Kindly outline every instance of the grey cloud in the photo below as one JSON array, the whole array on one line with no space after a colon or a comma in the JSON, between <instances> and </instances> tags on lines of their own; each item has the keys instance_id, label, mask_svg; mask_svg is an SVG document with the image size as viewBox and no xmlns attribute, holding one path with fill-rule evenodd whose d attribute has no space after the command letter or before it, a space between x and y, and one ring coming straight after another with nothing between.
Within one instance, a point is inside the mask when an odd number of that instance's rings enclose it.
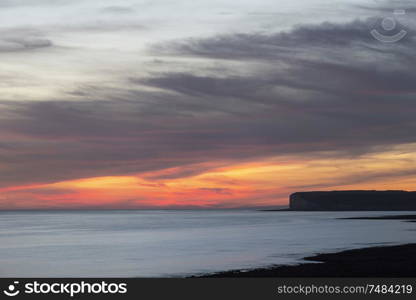
<instances>
[{"instance_id":1,"label":"grey cloud","mask_svg":"<svg viewBox=\"0 0 416 300\"><path fill-rule=\"evenodd\" d=\"M174 41L170 43L160 43L153 46L150 50L160 54L172 55L195 56L201 56L211 58L236 60L245 59L266 60L279 58L297 53L306 45L309 47L316 46L322 47L322 46L334 43L334 46L345 46L350 44L357 39L350 39L358 33L357 37L361 40L370 41L371 38L367 30L367 25L362 22L357 21L350 24L352 26L329 24L302 26L289 33L264 34L260 33L224 35L203 39L197 38L193 38L183 41ZM340 31L345 35L338 35Z\"/></svg>"},{"instance_id":2,"label":"grey cloud","mask_svg":"<svg viewBox=\"0 0 416 300\"><path fill-rule=\"evenodd\" d=\"M232 194L232 190L228 188L201 188L198 190L210 192L218 194L226 195L230 195Z\"/></svg>"},{"instance_id":3,"label":"grey cloud","mask_svg":"<svg viewBox=\"0 0 416 300\"><path fill-rule=\"evenodd\" d=\"M4 104L0 121L0 135L11 136L15 142L4 141L0 156L4 171L0 176L0 182L7 185L12 182L49 181L113 174L137 173L161 170L172 167L182 167L176 174L156 175L156 179L174 178L197 174L208 169L196 164L215 161L239 162L260 157L322 151L336 151L363 154L379 144L386 147L393 144L414 141L415 124L411 107L404 113L398 114L404 107L404 102L349 102L295 103L286 101L267 104L263 107L243 100L234 103L245 107L245 112L221 104L227 97L200 97L165 94L150 95L144 94L146 101L142 101L139 94L131 94L130 100L104 101L21 103ZM197 105L193 102L208 102ZM371 118L369 112L375 114Z\"/></svg>"},{"instance_id":4,"label":"grey cloud","mask_svg":"<svg viewBox=\"0 0 416 300\"><path fill-rule=\"evenodd\" d=\"M0 52L9 52L28 51L43 48L53 47L52 41L44 37L44 35L38 31L32 29L22 28L18 28L14 29L6 29L0 30Z\"/></svg>"},{"instance_id":5,"label":"grey cloud","mask_svg":"<svg viewBox=\"0 0 416 300\"><path fill-rule=\"evenodd\" d=\"M135 9L131 7L123 6L109 6L101 9L100 11L104 13L117 14L127 14L134 13L135 11Z\"/></svg>"},{"instance_id":6,"label":"grey cloud","mask_svg":"<svg viewBox=\"0 0 416 300\"><path fill-rule=\"evenodd\" d=\"M62 25L59 24L53 27L43 29L46 31L74 32L80 31L78 32L107 32L129 30L143 30L147 27L139 21L135 20L103 19L98 18L95 20L91 20L87 22L82 22L70 24L66 24Z\"/></svg>"},{"instance_id":7,"label":"grey cloud","mask_svg":"<svg viewBox=\"0 0 416 300\"><path fill-rule=\"evenodd\" d=\"M384 172L376 172L356 174L347 176L339 176L338 178L319 183L320 184L300 185L296 185L285 187L292 190L313 190L325 188L329 186L333 187L351 185L355 184L359 184L363 182L369 182L383 180L391 180L391 178L409 177L416 175L416 169L411 170L407 170Z\"/></svg>"},{"instance_id":8,"label":"grey cloud","mask_svg":"<svg viewBox=\"0 0 416 300\"><path fill-rule=\"evenodd\" d=\"M158 87L164 89L168 89L177 92L194 96L200 96L205 95L214 97L217 96L241 97L242 95L247 94L256 90L263 85L271 84L271 81L267 79L248 78L232 76L225 78L221 78L206 76L198 76L187 73L167 73L157 75L152 78L148 78L143 80L137 80L133 79L132 82L141 83L149 86Z\"/></svg>"},{"instance_id":9,"label":"grey cloud","mask_svg":"<svg viewBox=\"0 0 416 300\"><path fill-rule=\"evenodd\" d=\"M44 48L47 48L55 46L53 42L49 37L57 34L78 33L94 33L123 31L140 30L146 29L146 26L139 21L131 18L129 19L124 19L108 17L98 17L93 19L83 20L79 20L76 22L64 22L45 24L34 26L19 26L7 28L0 28L0 52L11 52L26 51Z\"/></svg>"},{"instance_id":10,"label":"grey cloud","mask_svg":"<svg viewBox=\"0 0 416 300\"><path fill-rule=\"evenodd\" d=\"M249 59L258 60L262 64L256 69L252 70L253 75L249 77L236 76L225 78L178 73L162 74L146 80L149 85L191 95L231 96L263 102L284 102L287 97L282 91L289 89L304 100L311 96L314 106L331 101L337 103L362 101L369 104L378 95L377 101L384 103L393 96L402 96L396 101L407 105L411 105L411 98L405 98L415 92L414 85L416 74L412 67L416 61L413 54L416 43L413 30L408 32L407 38L393 45L381 43L371 36L368 22L356 20L346 24L337 24L325 23L318 25L301 25L289 32L268 35L260 34L247 34L225 35L217 37L185 41L156 46L161 52L179 55L187 55L243 61ZM312 103L308 101L305 106Z\"/></svg>"},{"instance_id":11,"label":"grey cloud","mask_svg":"<svg viewBox=\"0 0 416 300\"><path fill-rule=\"evenodd\" d=\"M321 24L299 25L289 32L281 32L270 34L261 33L220 35L210 38L194 38L166 43L159 43L152 46L150 50L161 55L195 56L215 59L271 61L289 62L301 58L308 60L313 58L324 61L329 60L338 62L344 58L349 64L351 59L368 61L370 57L361 57L360 51L372 51L376 60L380 59L380 54L385 55L391 50L391 44L383 45L370 34L372 29L377 29L376 19L370 18L365 20L355 20L348 23L340 23L340 24L325 22ZM397 48L409 48L414 46L415 32L414 28L406 28L407 36L397 44ZM383 34L391 34L382 31Z\"/></svg>"},{"instance_id":12,"label":"grey cloud","mask_svg":"<svg viewBox=\"0 0 416 300\"><path fill-rule=\"evenodd\" d=\"M0 181L3 186L14 182L51 181L82 177L155 171L176 167L182 168L173 174L157 175L153 180L198 174L198 165L208 162L229 163L271 156L304 154L313 155L322 151L352 156L388 148L396 144L416 142L414 135L416 129L414 95L415 72L413 66L415 41L412 33L402 42L395 45L383 45L370 38L366 22L354 21L347 24L323 24L310 27L305 25L288 32L271 35L255 34L231 35L163 45L163 52L184 56L188 55L235 60L240 60L239 68L248 59L257 60L258 64L247 66L246 75L201 75L201 71L176 73L170 72L154 74L148 78L129 78L127 90L123 93L102 87L78 89L73 94L88 100L1 103L0 136L10 137L2 142L0 150ZM136 91L143 85L158 89L152 92Z\"/></svg>"},{"instance_id":13,"label":"grey cloud","mask_svg":"<svg viewBox=\"0 0 416 300\"><path fill-rule=\"evenodd\" d=\"M416 11L416 7L414 1L410 0L375 0L372 5L368 5L356 4L355 7L362 9L367 10L376 14L380 12L388 14L390 14L394 13L394 10L404 10L408 13L415 13Z\"/></svg>"},{"instance_id":14,"label":"grey cloud","mask_svg":"<svg viewBox=\"0 0 416 300\"><path fill-rule=\"evenodd\" d=\"M5 8L10 8L30 6L61 6L73 4L77 2L81 2L83 0L35 0L37 1L29 0L2 0L0 3L0 7Z\"/></svg>"}]
</instances>

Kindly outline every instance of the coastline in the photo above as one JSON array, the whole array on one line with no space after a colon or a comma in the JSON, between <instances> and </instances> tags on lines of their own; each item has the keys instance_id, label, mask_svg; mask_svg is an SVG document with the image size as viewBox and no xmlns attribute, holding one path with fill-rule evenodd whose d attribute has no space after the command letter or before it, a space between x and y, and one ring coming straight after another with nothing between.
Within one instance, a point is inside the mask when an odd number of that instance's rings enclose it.
<instances>
[{"instance_id":1,"label":"coastline","mask_svg":"<svg viewBox=\"0 0 416 300\"><path fill-rule=\"evenodd\" d=\"M416 277L416 243L390 246L378 246L348 250L332 253L324 253L302 258L306 262L295 265L276 265L264 268L258 268L247 270L232 270L192 277L208 278L269 277ZM374 217L363 217L341 218L339 219L356 220L400 220L406 222L415 222L416 215L385 215Z\"/></svg>"},{"instance_id":2,"label":"coastline","mask_svg":"<svg viewBox=\"0 0 416 300\"><path fill-rule=\"evenodd\" d=\"M408 222L415 222L416 220L416 215L392 215L394 216L388 215L384 215L386 216L368 217L354 217L344 218L340 218L338 219L347 220L400 220Z\"/></svg>"},{"instance_id":3,"label":"coastline","mask_svg":"<svg viewBox=\"0 0 416 300\"><path fill-rule=\"evenodd\" d=\"M302 263L298 265L289 266L285 265L279 266L273 266L266 268L260 268L248 270L234 270L202 275L192 277L206 278L271 277L416 277L416 258L414 254L416 251L416 244L406 244L404 245L371 247L324 254L319 254L309 257L305 257L304 260L313 262L315 263Z\"/></svg>"}]
</instances>

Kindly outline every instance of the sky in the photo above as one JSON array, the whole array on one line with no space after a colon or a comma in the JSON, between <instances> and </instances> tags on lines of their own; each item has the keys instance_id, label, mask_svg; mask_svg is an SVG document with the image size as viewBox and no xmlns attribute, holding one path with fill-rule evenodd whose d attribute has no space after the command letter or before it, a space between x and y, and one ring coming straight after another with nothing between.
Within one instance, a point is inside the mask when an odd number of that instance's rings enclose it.
<instances>
[{"instance_id":1,"label":"sky","mask_svg":"<svg viewBox=\"0 0 416 300\"><path fill-rule=\"evenodd\" d=\"M107 209L271 207L287 204L289 195L297 191L362 189L416 190L416 95L415 21L416 5L413 1L335 0L244 0L238 1L208 0L0 0L0 178L0 209ZM389 38L404 30L405 36L394 43L381 41L372 36L372 29ZM382 26L383 21L393 19L397 22L393 30ZM405 14L394 14L394 10L405 10Z\"/></svg>"}]
</instances>

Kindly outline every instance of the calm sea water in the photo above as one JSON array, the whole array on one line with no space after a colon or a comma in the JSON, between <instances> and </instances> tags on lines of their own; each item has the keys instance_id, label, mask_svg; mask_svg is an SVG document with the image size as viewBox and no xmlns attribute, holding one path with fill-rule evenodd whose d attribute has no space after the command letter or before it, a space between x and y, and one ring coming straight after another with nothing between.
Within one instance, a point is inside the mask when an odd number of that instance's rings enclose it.
<instances>
[{"instance_id":1,"label":"calm sea water","mask_svg":"<svg viewBox=\"0 0 416 300\"><path fill-rule=\"evenodd\" d=\"M248 211L122 211L92 212L0 212L0 277L164 277L181 276L234 269L241 269L278 264L290 264L299 263L302 257L319 252L328 252L377 245L407 243L416 241L416 224L394 220L338 220L339 217L402 214L404 212L270 212Z\"/></svg>"}]
</instances>

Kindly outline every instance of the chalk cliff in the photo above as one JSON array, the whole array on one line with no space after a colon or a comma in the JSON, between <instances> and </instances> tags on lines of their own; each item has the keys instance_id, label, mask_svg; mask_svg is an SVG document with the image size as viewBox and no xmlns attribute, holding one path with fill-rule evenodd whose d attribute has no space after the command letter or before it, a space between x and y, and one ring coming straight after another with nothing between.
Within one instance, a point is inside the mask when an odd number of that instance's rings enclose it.
<instances>
[{"instance_id":1,"label":"chalk cliff","mask_svg":"<svg viewBox=\"0 0 416 300\"><path fill-rule=\"evenodd\" d=\"M398 191L338 191L320 192L299 192L295 193L290 196L290 209L298 211L416 211L416 192Z\"/></svg>"}]
</instances>

